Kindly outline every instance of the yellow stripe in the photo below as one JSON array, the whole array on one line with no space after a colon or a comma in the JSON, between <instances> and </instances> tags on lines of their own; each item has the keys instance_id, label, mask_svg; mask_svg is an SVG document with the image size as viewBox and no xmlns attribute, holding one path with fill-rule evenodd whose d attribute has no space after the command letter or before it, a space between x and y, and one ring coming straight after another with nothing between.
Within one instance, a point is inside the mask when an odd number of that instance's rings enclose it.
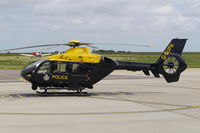
<instances>
[{"instance_id":1,"label":"yellow stripe","mask_svg":"<svg viewBox=\"0 0 200 133\"><path fill-rule=\"evenodd\" d=\"M168 109L152 110L136 111L119 112L98 112L86 113L88 112L82 113L28 113L24 112L26 113L12 112L0 112L0 115L32 115L41 116L39 115L48 116L54 116L58 115L56 116L60 115L58 116L73 115L103 115L118 114L132 114L147 113L165 112L175 111L182 110L193 109L200 108L200 106L194 106L192 107L188 107L176 108Z\"/></svg>"},{"instance_id":2,"label":"yellow stripe","mask_svg":"<svg viewBox=\"0 0 200 133\"><path fill-rule=\"evenodd\" d=\"M186 68L185 72L200 72L200 68L194 69L196 68L190 69L191 68L187 69Z\"/></svg>"},{"instance_id":3,"label":"yellow stripe","mask_svg":"<svg viewBox=\"0 0 200 133\"><path fill-rule=\"evenodd\" d=\"M24 96L17 94L15 95L18 96L20 98L24 98Z\"/></svg>"}]
</instances>

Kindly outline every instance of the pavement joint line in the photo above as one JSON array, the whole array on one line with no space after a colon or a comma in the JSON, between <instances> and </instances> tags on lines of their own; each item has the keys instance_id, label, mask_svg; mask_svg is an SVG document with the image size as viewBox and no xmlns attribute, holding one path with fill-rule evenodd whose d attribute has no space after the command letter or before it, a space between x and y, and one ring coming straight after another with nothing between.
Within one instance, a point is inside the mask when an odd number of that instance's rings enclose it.
<instances>
[{"instance_id":1,"label":"pavement joint line","mask_svg":"<svg viewBox=\"0 0 200 133\"><path fill-rule=\"evenodd\" d=\"M161 87L166 87L164 88L169 87L167 88L171 87L183 89L187 89L200 90L200 88L194 88L181 86L163 86ZM106 85L124 85L122 86L129 85L134 85L132 84L98 84L95 86ZM149 84L145 85L143 83L143 86L148 86L155 87L159 87L161 86L152 85L147 85ZM136 85L142 85L140 84L133 84Z\"/></svg>"},{"instance_id":2,"label":"pavement joint line","mask_svg":"<svg viewBox=\"0 0 200 133\"><path fill-rule=\"evenodd\" d=\"M182 89L189 89L200 90L200 88L193 88L181 86L162 86L163 87L167 88L166 87L168 88L171 87ZM143 83L143 86L147 86L155 87L159 87L161 86L154 85L145 84L145 85ZM136 85L141 85L139 84L133 84ZM119 85L119 84L118 83L118 85Z\"/></svg>"},{"instance_id":3,"label":"pavement joint line","mask_svg":"<svg viewBox=\"0 0 200 133\"><path fill-rule=\"evenodd\" d=\"M86 97L89 98L101 99L106 100L114 100L118 101L131 102L137 103L150 104L159 105L172 106L187 107L194 107L195 109L195 107L199 108L200 106L196 106L186 105L170 104L166 103L159 103L155 102L141 101L134 100L124 99L112 98L98 97L92 96L90 97Z\"/></svg>"},{"instance_id":4,"label":"pavement joint line","mask_svg":"<svg viewBox=\"0 0 200 133\"><path fill-rule=\"evenodd\" d=\"M181 86L161 86L166 88L167 87L172 87L182 89L187 89L200 90L200 88L194 88ZM156 87L158 87L157 85Z\"/></svg>"},{"instance_id":5,"label":"pavement joint line","mask_svg":"<svg viewBox=\"0 0 200 133\"><path fill-rule=\"evenodd\" d=\"M60 116L75 115L106 115L117 114L115 115L120 114L134 114L149 113L164 112L168 112L175 111L184 110L191 109L200 108L200 106L195 106L197 107L188 107L176 108L168 109L152 110L136 111L119 112L96 112L86 113L88 112L84 113L28 113L12 112L0 112L0 115L24 115L28 116L32 115L37 116Z\"/></svg>"},{"instance_id":6,"label":"pavement joint line","mask_svg":"<svg viewBox=\"0 0 200 133\"><path fill-rule=\"evenodd\" d=\"M21 77L17 77L17 79L21 81L26 82L26 80L25 79Z\"/></svg>"},{"instance_id":7,"label":"pavement joint line","mask_svg":"<svg viewBox=\"0 0 200 133\"><path fill-rule=\"evenodd\" d=\"M185 79L187 80L180 80L182 81L186 82L184 81L191 82L200 82L200 80L191 80Z\"/></svg>"},{"instance_id":8,"label":"pavement joint line","mask_svg":"<svg viewBox=\"0 0 200 133\"><path fill-rule=\"evenodd\" d=\"M24 81L25 83L26 80L24 78L16 76L11 75L7 75L3 74L4 77L12 78L20 80L20 81ZM1 73L1 75L2 75L2 74Z\"/></svg>"},{"instance_id":9,"label":"pavement joint line","mask_svg":"<svg viewBox=\"0 0 200 133\"><path fill-rule=\"evenodd\" d=\"M188 117L195 119L199 119L198 120L200 119L199 117L195 117L195 116L187 114L180 112L175 112L174 110L175 113Z\"/></svg>"},{"instance_id":10,"label":"pavement joint line","mask_svg":"<svg viewBox=\"0 0 200 133\"><path fill-rule=\"evenodd\" d=\"M8 78L12 78L22 81L27 81L25 80L21 77L19 77L11 75L7 74L9 75L1 74L1 76L8 77Z\"/></svg>"},{"instance_id":11,"label":"pavement joint line","mask_svg":"<svg viewBox=\"0 0 200 133\"><path fill-rule=\"evenodd\" d=\"M199 108L200 106L185 105L174 104L164 103L153 102L145 101L132 100L126 99L113 98L103 97L89 96L91 97L84 97L87 98L93 98L97 99L110 100L120 101L129 102L137 103L146 104L158 105L173 106L182 107L186 107ZM24 98L26 97L19 94L9 94L11 95L5 94L7 95L0 95L0 98L13 97ZM121 92L118 93L121 94Z\"/></svg>"},{"instance_id":12,"label":"pavement joint line","mask_svg":"<svg viewBox=\"0 0 200 133\"><path fill-rule=\"evenodd\" d=\"M200 69L186 69L185 72L200 72Z\"/></svg>"},{"instance_id":13,"label":"pavement joint line","mask_svg":"<svg viewBox=\"0 0 200 133\"><path fill-rule=\"evenodd\" d=\"M0 82L15 82L17 80L0 80Z\"/></svg>"},{"instance_id":14,"label":"pavement joint line","mask_svg":"<svg viewBox=\"0 0 200 133\"><path fill-rule=\"evenodd\" d=\"M191 89L196 90L200 90L200 88L194 88L188 87L176 86L168 86L171 87L179 88L186 89Z\"/></svg>"},{"instance_id":15,"label":"pavement joint line","mask_svg":"<svg viewBox=\"0 0 200 133\"><path fill-rule=\"evenodd\" d=\"M166 88L167 87L167 88L172 87L182 89L187 89L200 90L200 88L194 88L181 86L163 86L161 86ZM142 85L145 86L157 87L161 87L160 86L152 85Z\"/></svg>"},{"instance_id":16,"label":"pavement joint line","mask_svg":"<svg viewBox=\"0 0 200 133\"><path fill-rule=\"evenodd\" d=\"M16 78L15 79L19 77L7 74L5 75L6 74L1 74L1 76L12 78Z\"/></svg>"},{"instance_id":17,"label":"pavement joint line","mask_svg":"<svg viewBox=\"0 0 200 133\"><path fill-rule=\"evenodd\" d=\"M0 95L0 98L6 98L12 96L10 95L6 95L8 94L4 95Z\"/></svg>"}]
</instances>

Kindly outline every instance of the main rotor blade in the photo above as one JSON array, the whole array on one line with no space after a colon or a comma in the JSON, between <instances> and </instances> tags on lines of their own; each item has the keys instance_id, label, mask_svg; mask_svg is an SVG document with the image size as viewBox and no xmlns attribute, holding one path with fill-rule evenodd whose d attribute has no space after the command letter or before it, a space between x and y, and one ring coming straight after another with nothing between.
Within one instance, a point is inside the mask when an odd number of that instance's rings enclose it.
<instances>
[{"instance_id":1,"label":"main rotor blade","mask_svg":"<svg viewBox=\"0 0 200 133\"><path fill-rule=\"evenodd\" d=\"M64 44L52 44L36 45L31 46L16 48L10 49L0 50L0 52L11 51L16 50L27 49L31 48L44 47L59 46L67 46L74 47L83 45L96 49L98 48L90 45L92 45L95 43L77 43L79 44L73 43L66 43ZM130 46L145 47L155 47L152 45L146 45L132 44L120 43L122 44L114 43L96 43L94 44L101 45L110 45L114 46L117 45Z\"/></svg>"},{"instance_id":2,"label":"main rotor blade","mask_svg":"<svg viewBox=\"0 0 200 133\"><path fill-rule=\"evenodd\" d=\"M37 45L24 47L18 48L8 49L4 50L0 50L0 52L10 51L17 50L26 49L40 47L44 47L57 46L67 46L70 44L46 44L42 45Z\"/></svg>"},{"instance_id":3,"label":"main rotor blade","mask_svg":"<svg viewBox=\"0 0 200 133\"><path fill-rule=\"evenodd\" d=\"M92 48L97 49L97 47L91 45L95 45L92 43L82 43L79 45L84 45Z\"/></svg>"},{"instance_id":4,"label":"main rotor blade","mask_svg":"<svg viewBox=\"0 0 200 133\"><path fill-rule=\"evenodd\" d=\"M120 43L96 43L94 44L101 45L113 45L113 46L117 45L130 46L143 47L156 47L152 45L144 45L134 44Z\"/></svg>"}]
</instances>

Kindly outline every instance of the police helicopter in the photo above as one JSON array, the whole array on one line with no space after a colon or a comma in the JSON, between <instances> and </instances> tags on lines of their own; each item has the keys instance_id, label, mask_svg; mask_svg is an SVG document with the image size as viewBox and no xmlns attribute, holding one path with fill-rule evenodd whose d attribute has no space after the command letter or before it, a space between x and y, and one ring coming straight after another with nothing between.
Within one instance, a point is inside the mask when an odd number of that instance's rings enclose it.
<instances>
[{"instance_id":1,"label":"police helicopter","mask_svg":"<svg viewBox=\"0 0 200 133\"><path fill-rule=\"evenodd\" d=\"M21 49L37 47L54 46L70 46L70 48L64 53L49 56L43 59L38 60L25 67L21 72L21 76L32 84L32 89L35 90L39 89L44 90L43 94L47 94L47 90L52 89L64 89L76 91L80 94L85 88L92 89L94 84L95 84L101 80L115 70L141 71L143 71L145 75L149 76L151 72L154 76L158 78L162 75L168 83L178 81L181 73L188 67L182 56L182 52L186 43L187 39L179 39L177 38L172 40L164 51L155 63L138 62L134 62L118 61L112 59L101 55L92 53L88 47L80 47L83 46L87 46L95 48L91 43L82 43L76 40L72 40L65 44L53 44L39 45L20 48L4 50L0 51L0 52ZM41 93L43 92L35 91Z\"/></svg>"}]
</instances>

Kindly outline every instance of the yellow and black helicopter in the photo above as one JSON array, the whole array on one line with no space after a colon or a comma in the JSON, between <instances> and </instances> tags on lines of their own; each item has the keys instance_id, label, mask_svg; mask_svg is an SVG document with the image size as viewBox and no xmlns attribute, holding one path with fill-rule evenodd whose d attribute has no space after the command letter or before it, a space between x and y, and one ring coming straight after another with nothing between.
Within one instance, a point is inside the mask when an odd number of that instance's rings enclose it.
<instances>
[{"instance_id":1,"label":"yellow and black helicopter","mask_svg":"<svg viewBox=\"0 0 200 133\"><path fill-rule=\"evenodd\" d=\"M46 94L48 89L64 89L77 91L79 94L84 88L92 89L94 84L101 80L115 70L141 71L143 71L145 75L150 76L150 70L155 77L160 77L160 73L168 83L178 81L181 73L187 68L187 64L181 56L183 50L186 43L187 39L172 39L172 40L164 51L155 63L136 62L116 61L106 57L96 54L92 53L89 48L79 46L87 46L94 47L89 43L82 43L76 40L73 40L68 43L64 44L54 44L40 45L20 48L4 50L0 51L0 52L20 49L37 47L52 46L68 46L72 47L64 53L50 56L43 59L38 60L25 67L21 72L21 76L26 80L32 83L32 89L37 90L38 88L46 90L43 92Z\"/></svg>"}]
</instances>

